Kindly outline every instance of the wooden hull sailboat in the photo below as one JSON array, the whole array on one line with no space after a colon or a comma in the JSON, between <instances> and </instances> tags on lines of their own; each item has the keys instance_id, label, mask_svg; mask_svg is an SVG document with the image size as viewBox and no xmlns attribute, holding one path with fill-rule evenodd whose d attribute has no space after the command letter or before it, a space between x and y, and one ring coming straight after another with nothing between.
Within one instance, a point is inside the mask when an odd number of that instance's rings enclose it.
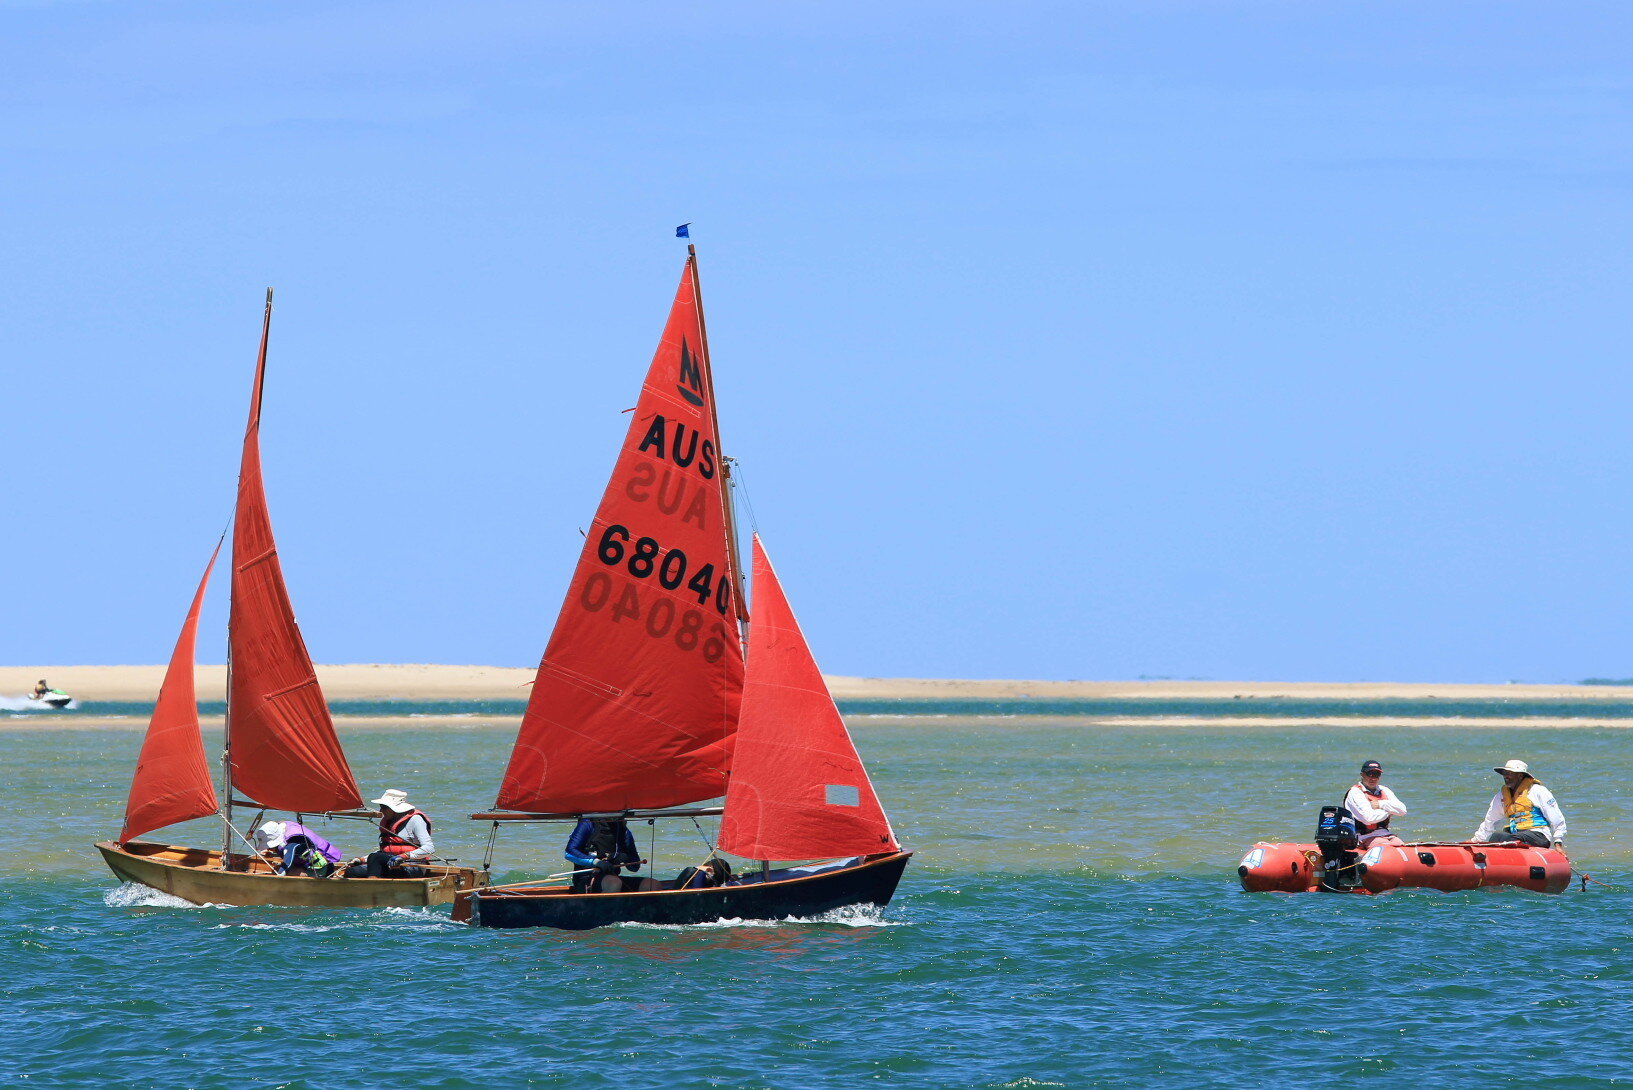
<instances>
[{"instance_id":1,"label":"wooden hull sailboat","mask_svg":"<svg viewBox=\"0 0 1633 1090\"><path fill-rule=\"evenodd\" d=\"M95 845L119 878L146 885L196 903L330 907L414 906L449 902L457 889L478 885L479 875L469 868L434 866L431 877L391 879L321 879L277 873L233 821L234 808L291 813L304 822L309 815L363 818L362 797L342 749L293 612L273 535L261 470L259 431L272 302L269 288L233 522L231 610L223 806L216 793L200 731L194 660L199 613L220 546L207 565L171 658L142 747L119 838ZM221 816L226 826L220 851L151 843L137 838L164 826L206 816Z\"/></svg>"},{"instance_id":2,"label":"wooden hull sailboat","mask_svg":"<svg viewBox=\"0 0 1633 1090\"><path fill-rule=\"evenodd\" d=\"M719 838L708 849L750 861L735 878L712 874L703 888L630 875L590 879L584 890L543 881L480 888L457 895L454 916L479 926L581 929L619 923L695 924L721 920L812 917L850 906L889 904L911 853L900 848L757 536L754 540L753 613L745 613L729 482L730 464L721 451L711 368L693 250L606 490L539 669L494 812L471 817L494 822L583 820L624 830L626 821L721 815ZM597 862L618 871L627 848ZM683 807L724 796L723 809Z\"/></svg>"},{"instance_id":3,"label":"wooden hull sailboat","mask_svg":"<svg viewBox=\"0 0 1633 1090\"><path fill-rule=\"evenodd\" d=\"M221 851L139 841L120 844L109 840L95 844L111 871L123 881L148 886L194 904L328 908L422 907L452 903L458 891L478 885L476 870L446 866L426 866L432 876L424 879L349 879L278 875L264 856L229 855L223 867Z\"/></svg>"}]
</instances>

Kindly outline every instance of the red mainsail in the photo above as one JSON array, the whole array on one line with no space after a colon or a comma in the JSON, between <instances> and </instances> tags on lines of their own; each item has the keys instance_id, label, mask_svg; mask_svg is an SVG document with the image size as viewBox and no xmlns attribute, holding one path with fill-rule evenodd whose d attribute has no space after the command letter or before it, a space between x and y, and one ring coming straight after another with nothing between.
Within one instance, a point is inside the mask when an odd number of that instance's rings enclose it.
<instances>
[{"instance_id":1,"label":"red mainsail","mask_svg":"<svg viewBox=\"0 0 1633 1090\"><path fill-rule=\"evenodd\" d=\"M220 549L219 543L198 586L166 672L140 753L119 841L124 844L156 828L216 813L219 807L202 739L196 695L195 670L196 633L206 589Z\"/></svg>"},{"instance_id":2,"label":"red mainsail","mask_svg":"<svg viewBox=\"0 0 1633 1090\"><path fill-rule=\"evenodd\" d=\"M230 670L228 724L232 783L252 800L272 809L315 813L360 807L361 795L344 754L296 621L282 574L265 495L258 438L271 309L269 293L249 422L245 439L234 528L231 615L229 625Z\"/></svg>"},{"instance_id":3,"label":"red mainsail","mask_svg":"<svg viewBox=\"0 0 1633 1090\"><path fill-rule=\"evenodd\" d=\"M896 851L898 846L861 761L756 534L753 551L753 599L749 633L748 668L719 845L728 852L751 859L796 860Z\"/></svg>"},{"instance_id":4,"label":"red mainsail","mask_svg":"<svg viewBox=\"0 0 1633 1090\"><path fill-rule=\"evenodd\" d=\"M579 812L661 807L716 797L722 793L741 692L743 664L725 482L694 258L689 258L612 476L593 522L541 665L498 798L499 807L529 812Z\"/></svg>"}]
</instances>

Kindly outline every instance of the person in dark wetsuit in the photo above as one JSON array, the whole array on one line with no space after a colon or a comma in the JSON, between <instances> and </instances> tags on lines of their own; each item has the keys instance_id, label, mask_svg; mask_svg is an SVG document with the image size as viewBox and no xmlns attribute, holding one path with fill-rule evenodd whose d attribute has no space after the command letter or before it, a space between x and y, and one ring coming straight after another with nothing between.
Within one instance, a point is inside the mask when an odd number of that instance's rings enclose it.
<instances>
[{"instance_id":1,"label":"person in dark wetsuit","mask_svg":"<svg viewBox=\"0 0 1633 1090\"><path fill-rule=\"evenodd\" d=\"M687 867L682 869L673 883L673 889L705 889L726 885L731 879L731 867L725 860L716 857L708 860L700 867Z\"/></svg>"},{"instance_id":2,"label":"person in dark wetsuit","mask_svg":"<svg viewBox=\"0 0 1633 1090\"><path fill-rule=\"evenodd\" d=\"M618 876L621 870L638 871L642 862L632 833L623 819L580 818L565 847L565 857L578 873L573 876L573 892L614 892L622 889L623 881Z\"/></svg>"}]
</instances>

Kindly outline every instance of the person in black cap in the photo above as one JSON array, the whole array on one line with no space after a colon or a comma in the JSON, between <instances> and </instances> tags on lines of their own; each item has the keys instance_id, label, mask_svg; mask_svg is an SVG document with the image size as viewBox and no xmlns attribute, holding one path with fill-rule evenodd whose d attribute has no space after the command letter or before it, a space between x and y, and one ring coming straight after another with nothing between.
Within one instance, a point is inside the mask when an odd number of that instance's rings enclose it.
<instances>
[{"instance_id":1,"label":"person in black cap","mask_svg":"<svg viewBox=\"0 0 1633 1090\"><path fill-rule=\"evenodd\" d=\"M1350 788L1345 798L1345 805L1355 822L1361 846L1385 837L1396 837L1389 829L1390 818L1397 816L1406 816L1407 809L1390 788L1381 783L1383 768L1377 760L1367 760L1361 767L1360 780Z\"/></svg>"}]
</instances>

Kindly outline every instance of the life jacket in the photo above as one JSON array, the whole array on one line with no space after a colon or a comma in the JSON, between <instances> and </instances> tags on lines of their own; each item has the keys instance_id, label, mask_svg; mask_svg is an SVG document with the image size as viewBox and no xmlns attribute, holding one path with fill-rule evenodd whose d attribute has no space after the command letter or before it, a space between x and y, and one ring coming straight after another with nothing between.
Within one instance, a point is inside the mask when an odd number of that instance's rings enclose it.
<instances>
[{"instance_id":1,"label":"life jacket","mask_svg":"<svg viewBox=\"0 0 1633 1090\"><path fill-rule=\"evenodd\" d=\"M1385 830L1389 827L1390 816L1386 815L1382 821L1371 824L1364 822L1351 812L1358 836L1376 831ZM1364 795L1369 798L1380 800L1386 796L1369 796L1363 783L1357 782L1356 787L1361 789Z\"/></svg>"},{"instance_id":2,"label":"life jacket","mask_svg":"<svg viewBox=\"0 0 1633 1090\"><path fill-rule=\"evenodd\" d=\"M285 832L286 842L300 839L305 841L309 849L332 863L337 863L344 858L344 853L329 841L303 825L295 822L285 822Z\"/></svg>"},{"instance_id":3,"label":"life jacket","mask_svg":"<svg viewBox=\"0 0 1633 1090\"><path fill-rule=\"evenodd\" d=\"M1505 812L1508 817L1508 828L1510 832L1519 832L1539 828L1549 828L1549 823L1546 817L1531 799L1529 794L1531 787L1539 782L1533 777L1527 775L1522 778L1520 790L1516 793L1505 784L1502 790L1502 796Z\"/></svg>"},{"instance_id":4,"label":"life jacket","mask_svg":"<svg viewBox=\"0 0 1633 1090\"><path fill-rule=\"evenodd\" d=\"M380 823L380 849L391 854L406 854L421 846L398 835L413 817L417 815L424 819L429 833L431 826L431 818L416 808L402 813L394 813L389 817L383 817Z\"/></svg>"},{"instance_id":5,"label":"life jacket","mask_svg":"<svg viewBox=\"0 0 1633 1090\"><path fill-rule=\"evenodd\" d=\"M602 819L592 819L592 831L585 844L586 850L592 857L608 859L624 866L635 861L624 848L623 840L627 832L627 825L622 821Z\"/></svg>"}]
</instances>

